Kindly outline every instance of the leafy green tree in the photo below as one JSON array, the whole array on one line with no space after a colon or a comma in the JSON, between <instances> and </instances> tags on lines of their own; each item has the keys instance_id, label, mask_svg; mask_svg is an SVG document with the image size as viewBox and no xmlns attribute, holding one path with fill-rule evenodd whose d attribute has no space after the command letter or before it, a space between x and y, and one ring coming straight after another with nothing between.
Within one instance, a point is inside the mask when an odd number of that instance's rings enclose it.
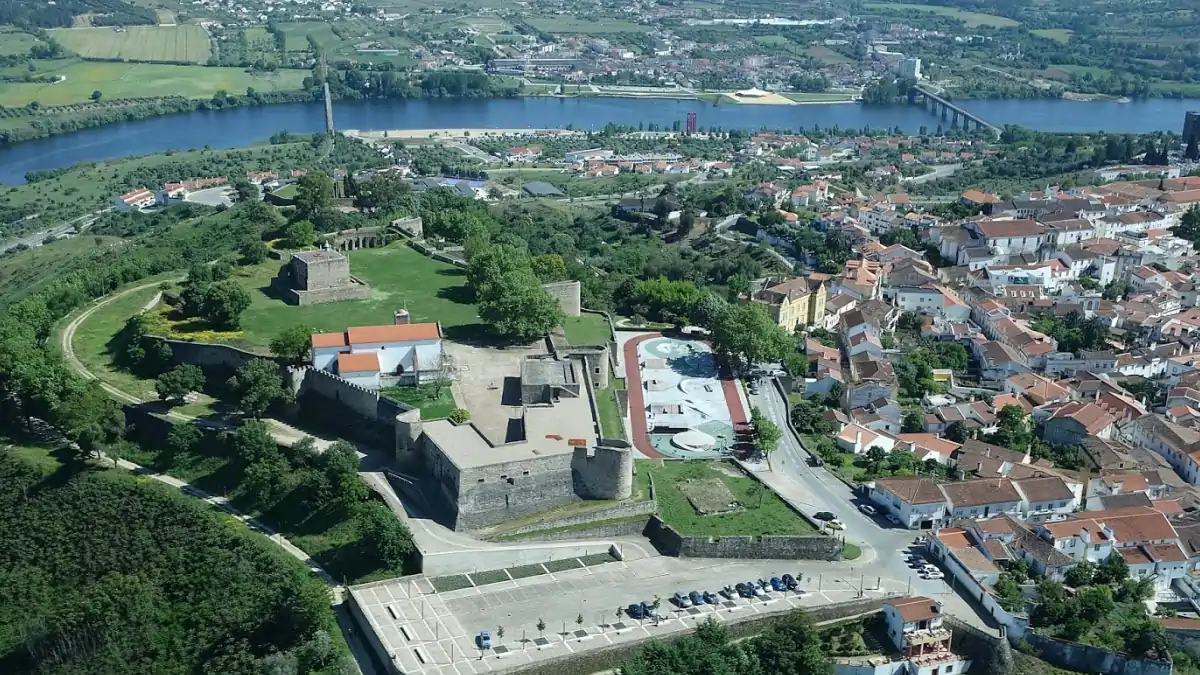
<instances>
[{"instance_id":1,"label":"leafy green tree","mask_svg":"<svg viewBox=\"0 0 1200 675\"><path fill-rule=\"evenodd\" d=\"M236 330L240 325L240 316L249 307L251 300L248 292L239 284L235 281L227 279L209 284L203 292L201 299L202 315L213 327L222 330Z\"/></svg>"},{"instance_id":2,"label":"leafy green tree","mask_svg":"<svg viewBox=\"0 0 1200 675\"><path fill-rule=\"evenodd\" d=\"M310 221L304 220L299 220L288 225L285 231L285 242L288 247L296 249L304 249L312 247L315 243L316 239L316 232L314 224Z\"/></svg>"},{"instance_id":3,"label":"leafy green tree","mask_svg":"<svg viewBox=\"0 0 1200 675\"><path fill-rule=\"evenodd\" d=\"M120 406L103 391L95 381L70 380L61 392L59 400L52 405L53 417L59 427L78 449L78 458L89 459L97 456L107 448L121 439L125 432L125 418Z\"/></svg>"},{"instance_id":4,"label":"leafy green tree","mask_svg":"<svg viewBox=\"0 0 1200 675\"><path fill-rule=\"evenodd\" d=\"M279 447L265 423L256 420L243 423L232 435L230 442L232 455L247 466L270 460L280 455Z\"/></svg>"},{"instance_id":5,"label":"leafy green tree","mask_svg":"<svg viewBox=\"0 0 1200 675\"><path fill-rule=\"evenodd\" d=\"M509 273L516 270L529 269L529 257L527 251L506 244L494 245L487 244L478 246L476 251L469 253L467 275L468 284L480 298L486 293L489 287L497 283Z\"/></svg>"},{"instance_id":6,"label":"leafy green tree","mask_svg":"<svg viewBox=\"0 0 1200 675\"><path fill-rule=\"evenodd\" d=\"M762 673L791 673L809 675L833 675L834 668L823 646L820 636L813 627L806 614L802 612L792 612L768 629L752 642L750 650L756 658Z\"/></svg>"},{"instance_id":7,"label":"leafy green tree","mask_svg":"<svg viewBox=\"0 0 1200 675\"><path fill-rule=\"evenodd\" d=\"M487 285L479 302L479 315L498 338L515 343L526 343L545 335L563 322L565 317L556 299L550 295L528 269L519 269L510 272L500 279Z\"/></svg>"},{"instance_id":8,"label":"leafy green tree","mask_svg":"<svg viewBox=\"0 0 1200 675\"><path fill-rule=\"evenodd\" d=\"M1074 601L1079 616L1089 623L1093 624L1107 617L1115 606L1111 589L1105 585L1092 585L1081 590Z\"/></svg>"},{"instance_id":9,"label":"leafy green tree","mask_svg":"<svg viewBox=\"0 0 1200 675\"><path fill-rule=\"evenodd\" d=\"M103 95L100 90L95 90L90 94L90 99L95 102L100 101Z\"/></svg>"},{"instance_id":10,"label":"leafy green tree","mask_svg":"<svg viewBox=\"0 0 1200 675\"><path fill-rule=\"evenodd\" d=\"M393 171L377 174L357 186L357 194L354 200L355 206L371 214L386 214L409 213L415 205L411 195L411 186Z\"/></svg>"},{"instance_id":11,"label":"leafy green tree","mask_svg":"<svg viewBox=\"0 0 1200 675\"><path fill-rule=\"evenodd\" d=\"M385 506L376 502L366 502L356 510L355 520L361 543L368 555L395 570L403 569L413 550L411 534L406 526Z\"/></svg>"},{"instance_id":12,"label":"leafy green tree","mask_svg":"<svg viewBox=\"0 0 1200 675\"><path fill-rule=\"evenodd\" d=\"M881 447L872 445L866 452L865 455L866 460L870 463L876 465L883 463L888 458L888 452Z\"/></svg>"},{"instance_id":13,"label":"leafy green tree","mask_svg":"<svg viewBox=\"0 0 1200 675\"><path fill-rule=\"evenodd\" d=\"M259 196L259 192L257 187L244 178L235 178L229 182L232 187L236 198L236 202L241 203L258 200Z\"/></svg>"},{"instance_id":14,"label":"leafy green tree","mask_svg":"<svg viewBox=\"0 0 1200 675\"><path fill-rule=\"evenodd\" d=\"M779 361L796 350L796 339L777 325L759 303L734 303L728 305L718 318L713 330L712 341L717 352L742 363L754 363Z\"/></svg>"},{"instance_id":15,"label":"leafy green tree","mask_svg":"<svg viewBox=\"0 0 1200 675\"><path fill-rule=\"evenodd\" d=\"M1115 551L1097 566L1093 579L1093 584L1119 584L1128 578L1129 570L1129 566L1121 555Z\"/></svg>"},{"instance_id":16,"label":"leafy green tree","mask_svg":"<svg viewBox=\"0 0 1200 675\"><path fill-rule=\"evenodd\" d=\"M287 466L284 458L277 453L253 463L246 467L243 480L240 487L243 494L260 509L265 509L277 502L283 493L287 471Z\"/></svg>"},{"instance_id":17,"label":"leafy green tree","mask_svg":"<svg viewBox=\"0 0 1200 675\"><path fill-rule=\"evenodd\" d=\"M189 422L190 423L182 423L173 425L168 435L167 442L167 446L170 451L174 453L185 453L190 452L196 448L203 438L203 433L197 425Z\"/></svg>"},{"instance_id":18,"label":"leafy green tree","mask_svg":"<svg viewBox=\"0 0 1200 675\"><path fill-rule=\"evenodd\" d=\"M327 222L334 210L333 205L333 186L332 179L323 172L315 171L309 171L297 181L297 190L295 198L294 220L305 220L315 223Z\"/></svg>"},{"instance_id":19,"label":"leafy green tree","mask_svg":"<svg viewBox=\"0 0 1200 675\"><path fill-rule=\"evenodd\" d=\"M1092 584L1095 571L1095 565L1088 561L1084 560L1071 567L1064 575L1064 582L1069 586L1076 588L1081 588Z\"/></svg>"},{"instance_id":20,"label":"leafy green tree","mask_svg":"<svg viewBox=\"0 0 1200 675\"><path fill-rule=\"evenodd\" d=\"M156 379L155 386L156 392L161 400L175 399L182 401L188 393L200 390L205 382L205 377L203 372L198 366L185 364L177 366L173 369L161 375Z\"/></svg>"},{"instance_id":21,"label":"leafy green tree","mask_svg":"<svg viewBox=\"0 0 1200 675\"><path fill-rule=\"evenodd\" d=\"M755 407L751 409L751 430L757 450L765 456L775 449L782 437L782 432L778 425L762 414L759 408Z\"/></svg>"},{"instance_id":22,"label":"leafy green tree","mask_svg":"<svg viewBox=\"0 0 1200 675\"><path fill-rule=\"evenodd\" d=\"M233 395L238 409L256 419L260 418L273 404L290 402L293 398L290 390L286 389L278 365L266 359L254 359L237 370L234 376L230 378L227 384Z\"/></svg>"},{"instance_id":23,"label":"leafy green tree","mask_svg":"<svg viewBox=\"0 0 1200 675\"><path fill-rule=\"evenodd\" d=\"M358 474L359 459L357 451L353 445L344 441L338 441L325 450L321 457L323 469L337 499L340 504L348 508L369 498L369 490Z\"/></svg>"},{"instance_id":24,"label":"leafy green tree","mask_svg":"<svg viewBox=\"0 0 1200 675\"><path fill-rule=\"evenodd\" d=\"M969 438L968 430L965 424L960 421L956 421L947 426L942 435L949 440L960 444L965 442Z\"/></svg>"},{"instance_id":25,"label":"leafy green tree","mask_svg":"<svg viewBox=\"0 0 1200 675\"><path fill-rule=\"evenodd\" d=\"M269 344L272 353L286 362L295 365L300 365L308 361L310 356L313 331L309 327L302 325L296 325L287 328L276 334Z\"/></svg>"},{"instance_id":26,"label":"leafy green tree","mask_svg":"<svg viewBox=\"0 0 1200 675\"><path fill-rule=\"evenodd\" d=\"M901 433L921 433L925 431L925 415L921 410L915 409L905 413L902 422Z\"/></svg>"},{"instance_id":27,"label":"leafy green tree","mask_svg":"<svg viewBox=\"0 0 1200 675\"><path fill-rule=\"evenodd\" d=\"M542 283L548 283L566 280L568 277L566 266L561 255L555 254L546 254L534 257L531 261L531 266L534 273Z\"/></svg>"},{"instance_id":28,"label":"leafy green tree","mask_svg":"<svg viewBox=\"0 0 1200 675\"><path fill-rule=\"evenodd\" d=\"M240 261L241 265L256 265L265 261L269 256L269 250L267 246L263 241L256 239L248 239L239 247Z\"/></svg>"},{"instance_id":29,"label":"leafy green tree","mask_svg":"<svg viewBox=\"0 0 1200 675\"><path fill-rule=\"evenodd\" d=\"M1018 582L1014 579L1012 575L1006 572L1001 574L998 581L994 587L1000 606L1007 611L1012 612L1018 612L1023 610L1025 604L1022 592Z\"/></svg>"}]
</instances>

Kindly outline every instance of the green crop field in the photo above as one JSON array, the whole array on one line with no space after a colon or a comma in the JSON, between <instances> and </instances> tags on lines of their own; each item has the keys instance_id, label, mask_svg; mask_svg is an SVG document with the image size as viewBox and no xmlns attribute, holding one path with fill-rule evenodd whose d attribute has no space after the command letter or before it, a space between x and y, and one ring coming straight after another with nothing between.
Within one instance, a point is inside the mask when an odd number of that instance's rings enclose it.
<instances>
[{"instance_id":1,"label":"green crop field","mask_svg":"<svg viewBox=\"0 0 1200 675\"><path fill-rule=\"evenodd\" d=\"M340 39L333 32L330 24L313 22L308 23L280 24L286 36L285 46L288 52L302 52L310 50L309 36L311 35L322 47L330 48L340 43Z\"/></svg>"},{"instance_id":2,"label":"green crop field","mask_svg":"<svg viewBox=\"0 0 1200 675\"><path fill-rule=\"evenodd\" d=\"M1019 25L1017 21L1004 17L988 14L965 11L957 8L940 6L918 4L896 3L868 2L863 6L870 10L886 10L923 12L936 14L960 20L968 27L974 27L985 26L999 28L1013 27Z\"/></svg>"},{"instance_id":3,"label":"green crop field","mask_svg":"<svg viewBox=\"0 0 1200 675\"><path fill-rule=\"evenodd\" d=\"M250 74L239 68L96 62L78 62L52 73L66 79L53 83L36 83L10 82L0 83L0 106L19 107L36 101L42 105L63 105L87 102L93 91L100 90L106 99L181 96L192 98L209 98L220 90L232 93L242 93L249 87L265 92L299 90L308 71L298 70L283 70L270 74Z\"/></svg>"},{"instance_id":4,"label":"green crop field","mask_svg":"<svg viewBox=\"0 0 1200 675\"><path fill-rule=\"evenodd\" d=\"M34 44L38 42L37 38L31 34L15 30L9 30L6 28L0 28L0 56L4 56L26 54Z\"/></svg>"},{"instance_id":5,"label":"green crop field","mask_svg":"<svg viewBox=\"0 0 1200 675\"><path fill-rule=\"evenodd\" d=\"M211 57L211 46L209 36L201 27L194 25L173 26L136 26L119 30L112 28L82 28L55 30L53 37L66 48L84 57L108 59L112 58L133 61L170 61L200 63L206 62Z\"/></svg>"},{"instance_id":6,"label":"green crop field","mask_svg":"<svg viewBox=\"0 0 1200 675\"><path fill-rule=\"evenodd\" d=\"M1070 41L1073 32L1068 29L1039 29L1031 31L1034 35L1054 40L1061 43L1066 43Z\"/></svg>"},{"instance_id":7,"label":"green crop field","mask_svg":"<svg viewBox=\"0 0 1200 675\"><path fill-rule=\"evenodd\" d=\"M617 33L633 33L646 31L650 29L626 20L601 17L592 19L564 16L543 16L539 17L530 17L527 22L539 30L549 33L608 34Z\"/></svg>"},{"instance_id":8,"label":"green crop field","mask_svg":"<svg viewBox=\"0 0 1200 675\"><path fill-rule=\"evenodd\" d=\"M809 47L806 51L807 55L828 64L834 65L839 64L853 63L853 60L838 52L823 45L816 45Z\"/></svg>"}]
</instances>

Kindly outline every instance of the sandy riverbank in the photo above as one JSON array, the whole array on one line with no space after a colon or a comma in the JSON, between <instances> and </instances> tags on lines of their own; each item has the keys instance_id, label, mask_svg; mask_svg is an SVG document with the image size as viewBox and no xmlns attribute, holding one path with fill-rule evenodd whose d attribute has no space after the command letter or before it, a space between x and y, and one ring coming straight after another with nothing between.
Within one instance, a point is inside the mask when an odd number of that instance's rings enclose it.
<instances>
[{"instance_id":1,"label":"sandy riverbank","mask_svg":"<svg viewBox=\"0 0 1200 675\"><path fill-rule=\"evenodd\" d=\"M366 139L418 139L441 138L467 138L475 136L508 136L531 135L550 132L559 133L568 133L561 129L495 128L444 128L442 129L409 129L387 130L341 130L344 135Z\"/></svg>"}]
</instances>

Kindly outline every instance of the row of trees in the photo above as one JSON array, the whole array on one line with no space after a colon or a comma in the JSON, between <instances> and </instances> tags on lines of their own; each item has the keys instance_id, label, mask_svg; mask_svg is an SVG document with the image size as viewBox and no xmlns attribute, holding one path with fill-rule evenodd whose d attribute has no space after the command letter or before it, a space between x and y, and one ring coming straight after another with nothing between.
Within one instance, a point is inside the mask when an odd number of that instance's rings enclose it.
<instances>
[{"instance_id":1,"label":"row of trees","mask_svg":"<svg viewBox=\"0 0 1200 675\"><path fill-rule=\"evenodd\" d=\"M545 335L563 322L566 318L557 301L542 286L542 281L535 270L535 261L524 247L502 242L493 242L487 232L479 232L468 241L466 249L469 265L467 273L468 283L477 298L480 316L497 339L516 343L527 343ZM558 265L544 261L537 266L544 270Z\"/></svg>"}]
</instances>

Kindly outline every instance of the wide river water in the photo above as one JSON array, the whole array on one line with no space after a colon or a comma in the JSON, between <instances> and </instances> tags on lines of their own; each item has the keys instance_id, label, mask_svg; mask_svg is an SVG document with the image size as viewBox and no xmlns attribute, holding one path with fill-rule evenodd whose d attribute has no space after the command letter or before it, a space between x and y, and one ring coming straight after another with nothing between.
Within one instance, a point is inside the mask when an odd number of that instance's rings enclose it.
<instances>
[{"instance_id":1,"label":"wide river water","mask_svg":"<svg viewBox=\"0 0 1200 675\"><path fill-rule=\"evenodd\" d=\"M666 127L696 111L699 127L792 129L839 126L845 128L894 128L916 133L922 125L934 130L941 121L919 106L869 106L850 104L780 106L727 104L718 106L685 100L612 98L520 98L471 100L347 101L334 103L335 124L339 129L522 128L600 128L609 122L628 125L656 123ZM310 133L324 129L323 107L315 102L195 112L121 123L0 147L0 183L22 183L26 171L55 169L79 163L208 146L219 148L247 146L265 139L275 132ZM1137 133L1161 130L1181 131L1186 111L1200 109L1200 100L1158 99L1128 103L1105 101L1084 102L1053 100L968 100L960 105L996 125L1015 124L1038 130L1060 132L1104 131Z\"/></svg>"}]
</instances>

